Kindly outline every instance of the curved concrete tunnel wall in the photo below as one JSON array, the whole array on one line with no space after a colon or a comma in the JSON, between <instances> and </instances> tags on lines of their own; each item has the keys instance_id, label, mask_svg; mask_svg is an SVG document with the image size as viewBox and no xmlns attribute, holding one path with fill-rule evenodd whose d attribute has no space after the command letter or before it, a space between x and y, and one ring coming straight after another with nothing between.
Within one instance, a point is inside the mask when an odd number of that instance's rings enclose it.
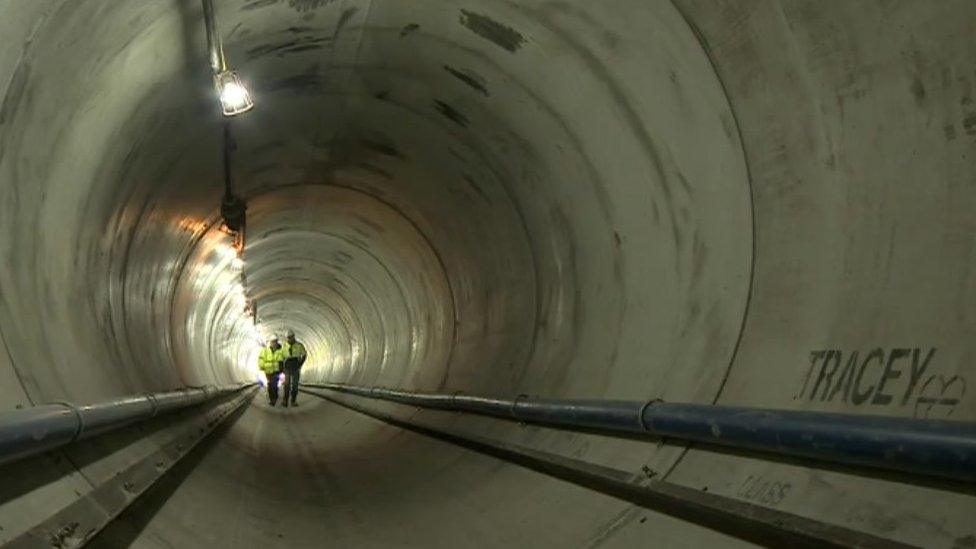
<instances>
[{"instance_id":1,"label":"curved concrete tunnel wall","mask_svg":"<svg viewBox=\"0 0 976 549\"><path fill-rule=\"evenodd\" d=\"M976 406L965 392L974 357L973 153L976 6L969 2L647 2L227 0L216 3L228 58L253 87L256 110L233 121L235 181L250 205L245 274L265 332L295 328L312 352L304 379L435 391L677 401L973 420ZM7 353L0 355L4 407L61 400L85 401L182 385L252 379L253 333L241 316L237 278L216 223L221 183L220 126L210 94L199 2L35 1L0 3L0 247L0 328ZM416 411L443 424L633 473L649 468L670 481L911 543L948 547L972 538L973 497L967 493L674 445L648 444ZM503 468L487 470L459 448L429 457L366 417L340 424L324 414L314 428L341 432L345 445L398 463L380 472L351 464L341 475L381 474L389 490L342 502L341 508L415 519L444 516L491 544L514 540L553 545L658 538L691 545L726 543L709 532L653 513L646 526L626 504ZM213 507L234 498L235 478L217 473L189 489ZM258 448L266 425L244 417L227 436ZM177 545L209 534L158 522L152 531ZM339 503L303 500L301 515L313 520ZM454 463L418 486L415 477L435 463ZM505 534L484 531L475 522L505 525ZM449 528L427 539L456 543Z\"/></svg>"}]
</instances>

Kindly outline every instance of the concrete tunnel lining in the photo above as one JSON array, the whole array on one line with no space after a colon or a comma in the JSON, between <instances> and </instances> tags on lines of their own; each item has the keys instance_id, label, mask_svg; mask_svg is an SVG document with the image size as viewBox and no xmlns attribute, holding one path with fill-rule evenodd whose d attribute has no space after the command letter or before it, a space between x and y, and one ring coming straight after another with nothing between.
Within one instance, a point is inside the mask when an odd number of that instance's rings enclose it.
<instances>
[{"instance_id":1,"label":"concrete tunnel lining","mask_svg":"<svg viewBox=\"0 0 976 549\"><path fill-rule=\"evenodd\" d=\"M576 398L646 399L973 420L976 409L964 392L973 354L972 217L972 50L966 47L976 9L965 2L850 3L615 0L613 10L585 2L423 0L217 1L228 58L252 86L257 108L234 122L236 184L250 202L245 271L267 331L293 325L313 352L305 379L417 390ZM0 1L0 97L0 331L8 353L0 359L4 407L63 400L86 401L177 386L253 379L253 334L240 317L224 236L215 227L221 187L220 122L213 111L199 2L41 1ZM129 541L141 546L195 546L235 539L242 546L331 539L356 545L632 545L649 538L684 547L743 543L709 530L386 426L326 403L311 401L288 417L255 403ZM976 508L970 492L669 444L652 444L412 410L411 417L640 475L644 467L673 482L901 541L946 548L975 535L966 519ZM0 537L17 535L11 517L44 509L45 497L90 489L83 480L59 479L0 507ZM861 379L872 395L857 404L850 395ZM920 398L956 396L956 405L920 404ZM212 509L234 509L215 525Z\"/></svg>"}]
</instances>

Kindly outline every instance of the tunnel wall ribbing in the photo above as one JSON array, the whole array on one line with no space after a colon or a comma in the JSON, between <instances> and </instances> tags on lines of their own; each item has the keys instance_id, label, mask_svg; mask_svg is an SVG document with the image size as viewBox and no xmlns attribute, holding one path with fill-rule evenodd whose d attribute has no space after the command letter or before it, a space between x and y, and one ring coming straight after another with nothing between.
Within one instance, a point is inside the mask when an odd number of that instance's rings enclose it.
<instances>
[{"instance_id":1,"label":"tunnel wall ribbing","mask_svg":"<svg viewBox=\"0 0 976 549\"><path fill-rule=\"evenodd\" d=\"M217 2L229 59L253 85L257 110L234 124L239 189L251 204L245 272L265 332L296 328L314 352L306 379L429 390L597 398L635 398L973 420L976 410L965 392L972 356L972 178L973 9L968 3L648 2L619 0L611 10L581 2L346 1ZM219 121L213 114L197 2L134 3L90 1L5 4L0 59L0 252L0 327L7 350L0 393L10 405L65 399L81 401L184 384L226 382L254 375L244 361L254 343L232 294L236 275L219 253L226 240L214 227L220 187ZM655 446L432 414L436 421L637 474L644 467L678 483L891 537L946 545L969 534L972 496L945 490L663 444ZM357 423L348 437L379 445L376 428ZM244 424L237 436L254 441L256 426Z\"/></svg>"}]
</instances>

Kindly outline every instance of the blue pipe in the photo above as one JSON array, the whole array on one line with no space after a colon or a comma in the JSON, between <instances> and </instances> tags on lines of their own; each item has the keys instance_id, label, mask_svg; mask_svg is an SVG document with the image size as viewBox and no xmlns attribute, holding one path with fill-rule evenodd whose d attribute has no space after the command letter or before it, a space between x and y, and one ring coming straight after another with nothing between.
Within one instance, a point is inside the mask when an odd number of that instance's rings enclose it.
<instances>
[{"instance_id":1,"label":"blue pipe","mask_svg":"<svg viewBox=\"0 0 976 549\"><path fill-rule=\"evenodd\" d=\"M371 388L336 384L305 384L361 397L384 400L425 408L466 412L522 422L558 427L599 430L610 434L619 433L638 434L816 460L838 464L862 466L967 482L976 482L976 423L877 416L693 404L668 403L657 400L647 402L633 401L532 399L524 395L511 399L456 394L416 393L376 387Z\"/></svg>"},{"instance_id":2,"label":"blue pipe","mask_svg":"<svg viewBox=\"0 0 976 549\"><path fill-rule=\"evenodd\" d=\"M656 435L846 464L865 466L965 481L976 481L976 422L922 420L879 416L762 409L688 404L655 403L644 410L643 420L648 432Z\"/></svg>"},{"instance_id":3,"label":"blue pipe","mask_svg":"<svg viewBox=\"0 0 976 549\"><path fill-rule=\"evenodd\" d=\"M0 412L0 465L47 451L80 440L101 434L136 422L143 421L174 410L189 407L222 396L238 392L255 384L238 384L219 387L209 386L134 396L122 397L98 403L78 406L66 403L57 403Z\"/></svg>"}]
</instances>

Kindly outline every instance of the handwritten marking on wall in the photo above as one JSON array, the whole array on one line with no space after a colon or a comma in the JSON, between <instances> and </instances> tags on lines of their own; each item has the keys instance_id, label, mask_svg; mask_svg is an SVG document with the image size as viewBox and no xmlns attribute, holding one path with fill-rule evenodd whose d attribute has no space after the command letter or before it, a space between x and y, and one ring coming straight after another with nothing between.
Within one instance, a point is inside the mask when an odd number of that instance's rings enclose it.
<instances>
[{"instance_id":1,"label":"handwritten marking on wall","mask_svg":"<svg viewBox=\"0 0 976 549\"><path fill-rule=\"evenodd\" d=\"M918 397L916 398L914 416L918 418L933 419L950 417L966 392L966 380L957 374L947 378L942 375L932 375L920 388Z\"/></svg>"},{"instance_id":2,"label":"handwritten marking on wall","mask_svg":"<svg viewBox=\"0 0 976 549\"><path fill-rule=\"evenodd\" d=\"M821 402L841 402L855 406L914 406L913 416L920 418L944 418L950 416L966 393L966 379L957 375L947 376L936 371L933 361L938 349L931 348L877 348L868 351L816 350L811 352L801 387L793 399Z\"/></svg>"}]
</instances>

